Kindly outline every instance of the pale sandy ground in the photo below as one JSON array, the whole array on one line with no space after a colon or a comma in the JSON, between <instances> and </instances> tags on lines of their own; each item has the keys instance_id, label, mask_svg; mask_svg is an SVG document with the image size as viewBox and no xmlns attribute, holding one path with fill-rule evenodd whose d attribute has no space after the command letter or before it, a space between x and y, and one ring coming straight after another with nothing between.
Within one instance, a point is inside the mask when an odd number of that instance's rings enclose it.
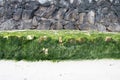
<instances>
[{"instance_id":1,"label":"pale sandy ground","mask_svg":"<svg viewBox=\"0 0 120 80\"><path fill-rule=\"evenodd\" d=\"M21 61L17 62L13 61L9 61L1 60L0 63L0 80L120 80L120 60L99 60L81 61L73 61L55 62L44 61L34 62L29 62Z\"/></svg>"}]
</instances>

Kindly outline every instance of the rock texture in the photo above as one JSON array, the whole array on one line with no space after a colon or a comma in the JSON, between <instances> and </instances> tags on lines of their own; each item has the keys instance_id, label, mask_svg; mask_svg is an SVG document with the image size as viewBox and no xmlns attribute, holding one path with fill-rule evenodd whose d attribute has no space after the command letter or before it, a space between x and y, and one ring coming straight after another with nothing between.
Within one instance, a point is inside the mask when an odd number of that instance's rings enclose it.
<instances>
[{"instance_id":1,"label":"rock texture","mask_svg":"<svg viewBox=\"0 0 120 80\"><path fill-rule=\"evenodd\" d=\"M105 32L109 31L114 32L120 32L120 0L0 0L0 30L6 30L19 29L17 30L24 29L30 29L49 30L55 30L68 29L73 30L71 29L78 30L95 30Z\"/></svg>"}]
</instances>

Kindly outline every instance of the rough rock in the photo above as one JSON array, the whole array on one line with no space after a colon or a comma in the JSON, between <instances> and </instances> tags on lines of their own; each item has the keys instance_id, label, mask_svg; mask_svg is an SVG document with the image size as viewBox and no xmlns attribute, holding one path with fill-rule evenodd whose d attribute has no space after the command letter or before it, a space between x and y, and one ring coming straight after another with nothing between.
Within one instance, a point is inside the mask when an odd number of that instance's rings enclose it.
<instances>
[{"instance_id":1,"label":"rough rock","mask_svg":"<svg viewBox=\"0 0 120 80\"><path fill-rule=\"evenodd\" d=\"M11 20L8 20L4 22L0 25L0 29L3 30L10 30L15 29L16 25L14 20L10 19Z\"/></svg>"},{"instance_id":2,"label":"rough rock","mask_svg":"<svg viewBox=\"0 0 120 80\"><path fill-rule=\"evenodd\" d=\"M36 17L35 16L32 20L32 25L34 26L38 26L38 21Z\"/></svg>"},{"instance_id":3,"label":"rough rock","mask_svg":"<svg viewBox=\"0 0 120 80\"><path fill-rule=\"evenodd\" d=\"M33 17L32 12L32 10L23 10L22 17L23 20L28 20L32 18Z\"/></svg>"},{"instance_id":4,"label":"rough rock","mask_svg":"<svg viewBox=\"0 0 120 80\"><path fill-rule=\"evenodd\" d=\"M88 21L89 24L93 24L94 26L95 20L95 12L94 11L90 11L90 13L89 11L87 15Z\"/></svg>"},{"instance_id":5,"label":"rough rock","mask_svg":"<svg viewBox=\"0 0 120 80\"><path fill-rule=\"evenodd\" d=\"M2 7L0 7L0 17L3 17L4 15L4 8Z\"/></svg>"},{"instance_id":6,"label":"rough rock","mask_svg":"<svg viewBox=\"0 0 120 80\"><path fill-rule=\"evenodd\" d=\"M56 30L63 29L71 29L90 30L95 30L104 32L111 31L116 32L120 32L120 0L0 0L0 30L22 29L34 29L47 30L52 29ZM8 26L9 25L11 26Z\"/></svg>"},{"instance_id":7,"label":"rough rock","mask_svg":"<svg viewBox=\"0 0 120 80\"><path fill-rule=\"evenodd\" d=\"M57 13L56 15L56 19L58 19L62 20L65 16L65 14L67 10L66 8L60 8Z\"/></svg>"},{"instance_id":8,"label":"rough rock","mask_svg":"<svg viewBox=\"0 0 120 80\"><path fill-rule=\"evenodd\" d=\"M24 10L20 9L17 9L13 15L13 19L16 20L20 20L22 16L22 11Z\"/></svg>"},{"instance_id":9,"label":"rough rock","mask_svg":"<svg viewBox=\"0 0 120 80\"><path fill-rule=\"evenodd\" d=\"M4 0L0 0L0 6L4 6Z\"/></svg>"},{"instance_id":10,"label":"rough rock","mask_svg":"<svg viewBox=\"0 0 120 80\"><path fill-rule=\"evenodd\" d=\"M47 7L39 7L39 8L34 14L35 16L39 16L42 17L47 10Z\"/></svg>"},{"instance_id":11,"label":"rough rock","mask_svg":"<svg viewBox=\"0 0 120 80\"><path fill-rule=\"evenodd\" d=\"M81 29L79 30L97 30L97 27L94 25L87 23L83 23L85 24L81 24L79 28Z\"/></svg>"},{"instance_id":12,"label":"rough rock","mask_svg":"<svg viewBox=\"0 0 120 80\"><path fill-rule=\"evenodd\" d=\"M108 30L114 32L120 32L120 24L116 23L109 25L109 27L107 27Z\"/></svg>"},{"instance_id":13,"label":"rough rock","mask_svg":"<svg viewBox=\"0 0 120 80\"><path fill-rule=\"evenodd\" d=\"M51 7L45 8L46 10L45 9L41 15L42 17L47 18L52 18L55 10L56 10L56 7L53 5L49 6Z\"/></svg>"},{"instance_id":14,"label":"rough rock","mask_svg":"<svg viewBox=\"0 0 120 80\"><path fill-rule=\"evenodd\" d=\"M38 26L37 29L42 30L49 30L51 25L51 22L48 20L41 20L39 24L38 22Z\"/></svg>"},{"instance_id":15,"label":"rough rock","mask_svg":"<svg viewBox=\"0 0 120 80\"><path fill-rule=\"evenodd\" d=\"M76 29L74 22L67 22L69 23L65 24L64 29L70 29L68 30Z\"/></svg>"},{"instance_id":16,"label":"rough rock","mask_svg":"<svg viewBox=\"0 0 120 80\"><path fill-rule=\"evenodd\" d=\"M26 29L32 29L32 19L28 19L30 20L22 20L19 25L18 28L19 30Z\"/></svg>"},{"instance_id":17,"label":"rough rock","mask_svg":"<svg viewBox=\"0 0 120 80\"><path fill-rule=\"evenodd\" d=\"M69 2L66 0L59 0L59 3L57 5L62 8L69 7Z\"/></svg>"},{"instance_id":18,"label":"rough rock","mask_svg":"<svg viewBox=\"0 0 120 80\"><path fill-rule=\"evenodd\" d=\"M86 13L80 13L78 17L78 24L83 24L84 22L84 18L86 15Z\"/></svg>"},{"instance_id":19,"label":"rough rock","mask_svg":"<svg viewBox=\"0 0 120 80\"><path fill-rule=\"evenodd\" d=\"M39 8L40 4L39 2L35 1L29 1L31 2L27 2L24 6L25 6L24 9L29 10L35 10Z\"/></svg>"},{"instance_id":20,"label":"rough rock","mask_svg":"<svg viewBox=\"0 0 120 80\"><path fill-rule=\"evenodd\" d=\"M78 14L76 10L71 10L71 9L67 11L64 18L65 20L74 21L76 20L78 16L76 15Z\"/></svg>"},{"instance_id":21,"label":"rough rock","mask_svg":"<svg viewBox=\"0 0 120 80\"><path fill-rule=\"evenodd\" d=\"M102 32L106 32L107 30L105 26L101 24L97 23L96 26L98 31Z\"/></svg>"},{"instance_id":22,"label":"rough rock","mask_svg":"<svg viewBox=\"0 0 120 80\"><path fill-rule=\"evenodd\" d=\"M54 21L52 24L50 29L53 30L59 30L63 29L63 25L62 22L58 21Z\"/></svg>"},{"instance_id":23,"label":"rough rock","mask_svg":"<svg viewBox=\"0 0 120 80\"><path fill-rule=\"evenodd\" d=\"M50 3L54 0L38 0L42 6L46 6L46 8L49 4L50 6Z\"/></svg>"}]
</instances>

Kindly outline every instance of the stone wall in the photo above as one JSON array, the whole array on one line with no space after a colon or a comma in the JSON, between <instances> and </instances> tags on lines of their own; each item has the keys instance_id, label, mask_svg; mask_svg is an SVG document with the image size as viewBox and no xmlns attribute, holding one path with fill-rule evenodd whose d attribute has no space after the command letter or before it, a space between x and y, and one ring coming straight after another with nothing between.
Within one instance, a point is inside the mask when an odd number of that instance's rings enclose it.
<instances>
[{"instance_id":1,"label":"stone wall","mask_svg":"<svg viewBox=\"0 0 120 80\"><path fill-rule=\"evenodd\" d=\"M48 30L61 30L65 29L76 30L94 30L107 32L106 31L120 32L120 0L0 0L0 30L17 30L29 29Z\"/></svg>"}]
</instances>

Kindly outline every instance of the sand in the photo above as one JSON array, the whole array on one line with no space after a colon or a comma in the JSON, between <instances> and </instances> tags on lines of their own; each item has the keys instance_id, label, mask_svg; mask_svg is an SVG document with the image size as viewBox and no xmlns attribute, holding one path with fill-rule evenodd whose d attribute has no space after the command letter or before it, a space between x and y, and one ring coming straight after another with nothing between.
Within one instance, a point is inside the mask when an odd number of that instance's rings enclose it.
<instances>
[{"instance_id":1,"label":"sand","mask_svg":"<svg viewBox=\"0 0 120 80\"><path fill-rule=\"evenodd\" d=\"M76 61L66 61L56 62L44 61L34 62L18 61L20 62L13 61L9 61L1 60L0 63L0 80L120 80L120 60L94 60Z\"/></svg>"}]
</instances>

